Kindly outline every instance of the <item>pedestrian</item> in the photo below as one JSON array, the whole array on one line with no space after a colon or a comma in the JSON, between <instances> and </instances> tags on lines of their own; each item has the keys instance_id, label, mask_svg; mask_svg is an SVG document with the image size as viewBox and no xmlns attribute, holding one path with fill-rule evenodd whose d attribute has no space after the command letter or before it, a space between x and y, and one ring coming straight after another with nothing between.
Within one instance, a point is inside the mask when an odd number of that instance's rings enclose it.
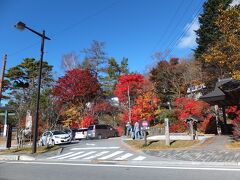
<instances>
[{"instance_id":1,"label":"pedestrian","mask_svg":"<svg viewBox=\"0 0 240 180\"><path fill-rule=\"evenodd\" d=\"M130 136L131 131L132 127L131 123L128 121L126 125L126 135L127 137Z\"/></svg>"},{"instance_id":2,"label":"pedestrian","mask_svg":"<svg viewBox=\"0 0 240 180\"><path fill-rule=\"evenodd\" d=\"M136 121L134 125L134 127L135 139L140 139L140 127L138 122Z\"/></svg>"}]
</instances>

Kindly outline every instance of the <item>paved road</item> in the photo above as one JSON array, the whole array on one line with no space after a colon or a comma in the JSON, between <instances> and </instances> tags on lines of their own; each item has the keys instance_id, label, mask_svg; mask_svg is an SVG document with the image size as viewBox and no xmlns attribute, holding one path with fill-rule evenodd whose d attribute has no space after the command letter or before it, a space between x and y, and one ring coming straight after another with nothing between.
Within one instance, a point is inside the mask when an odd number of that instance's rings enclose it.
<instances>
[{"instance_id":1,"label":"paved road","mask_svg":"<svg viewBox=\"0 0 240 180\"><path fill-rule=\"evenodd\" d=\"M113 139L91 140L85 140L71 144L67 145L63 145L63 151L59 154L50 154L47 156L41 157L38 159L49 160L73 161L152 161L156 159L156 158L143 154L143 153L131 150L125 146L121 143L121 138L111 138Z\"/></svg>"},{"instance_id":2,"label":"paved road","mask_svg":"<svg viewBox=\"0 0 240 180\"><path fill-rule=\"evenodd\" d=\"M180 166L176 167L158 166L144 166L108 164L85 164L77 162L73 163L67 162L63 163L57 162L20 162L0 162L0 180L42 180L46 179L53 180L111 180L147 180L158 180L156 179L171 180L175 179L178 180L218 180L222 179L235 180L239 180L240 174L240 169L213 168L203 167L205 168L197 167L188 167Z\"/></svg>"}]
</instances>

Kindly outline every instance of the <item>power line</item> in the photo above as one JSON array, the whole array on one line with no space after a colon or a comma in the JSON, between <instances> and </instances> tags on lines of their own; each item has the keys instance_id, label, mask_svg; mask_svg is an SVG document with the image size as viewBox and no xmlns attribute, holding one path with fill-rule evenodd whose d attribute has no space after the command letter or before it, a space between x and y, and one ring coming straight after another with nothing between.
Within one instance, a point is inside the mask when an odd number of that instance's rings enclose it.
<instances>
[{"instance_id":1,"label":"power line","mask_svg":"<svg viewBox=\"0 0 240 180\"><path fill-rule=\"evenodd\" d=\"M198 8L197 12L196 12L192 22L190 24L180 35L175 42L175 44L173 40L170 44L172 46L168 46L170 49L168 53L169 54L167 54L162 58L164 59L170 56L171 54L171 53L175 47L181 40L189 30L195 22L197 18L197 16L200 14L202 7L201 5L200 8Z\"/></svg>"},{"instance_id":2,"label":"power line","mask_svg":"<svg viewBox=\"0 0 240 180\"><path fill-rule=\"evenodd\" d=\"M172 39L173 36L172 35L174 31L178 28L181 23L182 25L182 21L186 15L187 11L184 11L184 12L180 17L181 20L179 21L178 22L176 26L174 27L172 28L174 29L166 29L168 30L167 33L168 31L166 38L164 39ZM193 2L193 0L192 0L187 4L186 5L186 9L189 9ZM169 47L170 44L168 43L167 47ZM166 49L165 52L166 54Z\"/></svg>"},{"instance_id":3,"label":"power line","mask_svg":"<svg viewBox=\"0 0 240 180\"><path fill-rule=\"evenodd\" d=\"M53 35L53 36L57 36L61 34L62 33L74 28L80 24L88 20L89 19L99 15L100 14L109 9L115 5L120 2L120 0L116 0L118 1L115 1L93 13L94 14L91 14L83 18L77 22L66 27L62 30L54 34ZM21 49L9 54L8 56L10 57L16 55L20 53L37 45L39 43L37 42L34 43L29 45ZM56 40L56 37L55 38Z\"/></svg>"},{"instance_id":4,"label":"power line","mask_svg":"<svg viewBox=\"0 0 240 180\"><path fill-rule=\"evenodd\" d=\"M169 21L164 31L163 30L160 36L160 39L157 41L152 50L151 53L152 54L153 52L157 47L161 41L164 41L162 40L167 38L163 38L167 36L164 36L162 39L161 37L169 32L168 30L170 26L171 27L172 27L173 21L176 17L178 13L185 1L185 0L182 1L184 2L178 1L181 3L179 4L178 5L178 6L174 14Z\"/></svg>"}]
</instances>

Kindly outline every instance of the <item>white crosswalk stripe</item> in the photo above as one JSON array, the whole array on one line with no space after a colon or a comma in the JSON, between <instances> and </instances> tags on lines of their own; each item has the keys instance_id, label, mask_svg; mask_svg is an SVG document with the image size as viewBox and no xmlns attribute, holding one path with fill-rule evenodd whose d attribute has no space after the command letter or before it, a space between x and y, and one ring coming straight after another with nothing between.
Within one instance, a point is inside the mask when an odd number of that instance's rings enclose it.
<instances>
[{"instance_id":1,"label":"white crosswalk stripe","mask_svg":"<svg viewBox=\"0 0 240 180\"><path fill-rule=\"evenodd\" d=\"M109 152L110 151L103 151L101 152L96 154L85 158L83 159L90 160L88 159L93 159L97 157L101 156Z\"/></svg>"},{"instance_id":2,"label":"white crosswalk stripe","mask_svg":"<svg viewBox=\"0 0 240 180\"><path fill-rule=\"evenodd\" d=\"M82 155L76 156L69 159L73 160L78 159L84 157L85 157L92 154L96 153L96 151L91 151Z\"/></svg>"},{"instance_id":3,"label":"white crosswalk stripe","mask_svg":"<svg viewBox=\"0 0 240 180\"><path fill-rule=\"evenodd\" d=\"M117 151L113 153L103 157L97 159L101 160L105 160L111 158L124 152L125 151Z\"/></svg>"},{"instance_id":4,"label":"white crosswalk stripe","mask_svg":"<svg viewBox=\"0 0 240 180\"><path fill-rule=\"evenodd\" d=\"M71 157L84 153L84 151L80 152L79 152L65 156L58 158L59 160L63 159L67 159L67 158Z\"/></svg>"},{"instance_id":5,"label":"white crosswalk stripe","mask_svg":"<svg viewBox=\"0 0 240 180\"><path fill-rule=\"evenodd\" d=\"M62 155L54 156L46 159L53 159L65 156L71 154L75 153L74 152L70 152Z\"/></svg>"},{"instance_id":6,"label":"white crosswalk stripe","mask_svg":"<svg viewBox=\"0 0 240 180\"><path fill-rule=\"evenodd\" d=\"M132 160L140 161L146 158L147 157L141 156L139 156L135 158Z\"/></svg>"},{"instance_id":7,"label":"white crosswalk stripe","mask_svg":"<svg viewBox=\"0 0 240 180\"><path fill-rule=\"evenodd\" d=\"M113 160L124 160L134 155L130 153L127 153Z\"/></svg>"},{"instance_id":8,"label":"white crosswalk stripe","mask_svg":"<svg viewBox=\"0 0 240 180\"><path fill-rule=\"evenodd\" d=\"M96 159L101 160L126 160L141 161L147 158L143 156L135 156L134 158L134 154L128 153L129 152L119 151L80 151L76 152L72 151L74 152L69 152L64 154L51 157L47 158L48 159L67 160L92 160Z\"/></svg>"}]
</instances>

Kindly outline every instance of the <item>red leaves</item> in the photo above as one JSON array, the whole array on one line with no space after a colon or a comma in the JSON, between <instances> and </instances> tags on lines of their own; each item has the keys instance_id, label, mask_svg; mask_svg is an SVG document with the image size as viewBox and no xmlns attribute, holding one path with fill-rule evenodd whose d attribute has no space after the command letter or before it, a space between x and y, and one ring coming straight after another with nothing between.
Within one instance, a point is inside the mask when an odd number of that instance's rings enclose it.
<instances>
[{"instance_id":1,"label":"red leaves","mask_svg":"<svg viewBox=\"0 0 240 180\"><path fill-rule=\"evenodd\" d=\"M160 100L155 96L153 92L146 92L141 95L138 96L135 100L135 104L132 108L132 118L133 122L144 119L150 121L154 119L155 112L158 108L158 107Z\"/></svg>"},{"instance_id":2,"label":"red leaves","mask_svg":"<svg viewBox=\"0 0 240 180\"><path fill-rule=\"evenodd\" d=\"M132 101L141 91L142 91L144 82L144 76L140 74L127 74L129 75L124 75L120 76L114 92L117 97L118 97L120 102L126 102L128 99L128 90L129 88L129 93Z\"/></svg>"},{"instance_id":3,"label":"red leaves","mask_svg":"<svg viewBox=\"0 0 240 180\"><path fill-rule=\"evenodd\" d=\"M59 78L54 88L53 89L53 95L57 97L59 103L69 103L77 104L80 102L86 102L90 100L90 99L94 97L99 89L99 85L97 79L91 74L89 70L83 69L75 69L68 71L63 77Z\"/></svg>"},{"instance_id":4,"label":"red leaves","mask_svg":"<svg viewBox=\"0 0 240 180\"><path fill-rule=\"evenodd\" d=\"M178 98L175 100L176 112L179 120L179 123L181 124L183 122L180 122L181 121L184 121L187 117L191 116L195 116L196 117L200 120L204 122L202 123L201 123L199 127L201 131L205 131L205 129L208 123L212 116L210 110L210 105L202 101L181 97L183 98Z\"/></svg>"}]
</instances>

